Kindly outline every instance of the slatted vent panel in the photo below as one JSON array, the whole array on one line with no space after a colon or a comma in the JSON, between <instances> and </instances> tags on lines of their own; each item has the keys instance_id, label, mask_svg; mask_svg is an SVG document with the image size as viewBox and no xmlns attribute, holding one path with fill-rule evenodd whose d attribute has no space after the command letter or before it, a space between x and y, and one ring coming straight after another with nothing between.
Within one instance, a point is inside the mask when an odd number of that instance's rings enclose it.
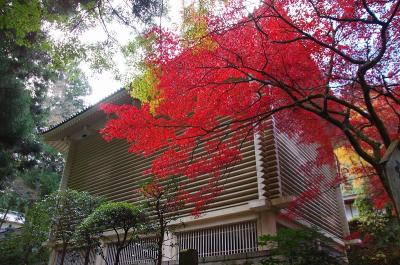
<instances>
[{"instance_id":1,"label":"slatted vent panel","mask_svg":"<svg viewBox=\"0 0 400 265\"><path fill-rule=\"evenodd\" d=\"M266 130L262 133L261 138L261 144L263 167L263 171L265 188L265 192L264 196L269 199L277 198L281 196L281 189L278 170L279 171L278 165L276 141L274 137L274 127L272 119L267 121Z\"/></svg>"},{"instance_id":2,"label":"slatted vent panel","mask_svg":"<svg viewBox=\"0 0 400 265\"><path fill-rule=\"evenodd\" d=\"M257 230L256 222L246 222L230 225L210 228L179 233L177 236L178 240L178 245L180 250L189 249L197 249L199 257L216 256L258 251Z\"/></svg>"},{"instance_id":3,"label":"slatted vent panel","mask_svg":"<svg viewBox=\"0 0 400 265\"><path fill-rule=\"evenodd\" d=\"M128 153L128 147L126 143L121 141L113 141L109 143L105 142L99 135L95 135L76 143L73 149L70 172L68 182L68 187L74 189L87 191L91 193L103 196L108 200L119 201L137 202L142 198L137 191L141 182L150 176L143 173L151 167L152 157L146 157L138 156ZM227 168L223 175L220 184L223 189L222 193L208 206L207 210L212 210L219 209L246 204L249 200L253 200L258 198L254 145L253 138L249 136L249 139L243 143L241 151L243 159L237 165ZM187 187L188 191L196 191L202 186L207 184L210 175L203 175L190 182ZM189 214L190 209L186 209L183 214Z\"/></svg>"},{"instance_id":4,"label":"slatted vent panel","mask_svg":"<svg viewBox=\"0 0 400 265\"><path fill-rule=\"evenodd\" d=\"M154 238L148 238L146 239L142 239L137 242L132 243L122 250L120 254L119 265L129 265L147 263L152 263L157 258L156 241ZM107 255L106 259L108 264L114 264L115 259L116 249L117 249L115 244L109 244L107 250L108 248Z\"/></svg>"},{"instance_id":5,"label":"slatted vent panel","mask_svg":"<svg viewBox=\"0 0 400 265\"><path fill-rule=\"evenodd\" d=\"M67 252L64 259L64 265L80 265L84 264L85 256L85 252L83 251L67 251ZM90 254L89 265L95 265L96 255L94 251L91 251ZM56 255L56 261L54 265L61 265L62 255L62 254L59 250Z\"/></svg>"},{"instance_id":6,"label":"slatted vent panel","mask_svg":"<svg viewBox=\"0 0 400 265\"><path fill-rule=\"evenodd\" d=\"M332 166L310 167L304 168L304 164L317 160L317 144L299 144L295 138L289 138L287 134L283 133L276 129L276 140L278 148L279 162L279 168L281 179L282 191L283 195L293 195L298 196L302 194L316 181L316 178L323 175L325 177L321 186L324 188L316 199L310 199L300 206L305 219L309 222L337 237L343 238L343 231L338 202L337 191L335 187L329 187L328 182L332 180L335 176L335 169L333 164Z\"/></svg>"}]
</instances>

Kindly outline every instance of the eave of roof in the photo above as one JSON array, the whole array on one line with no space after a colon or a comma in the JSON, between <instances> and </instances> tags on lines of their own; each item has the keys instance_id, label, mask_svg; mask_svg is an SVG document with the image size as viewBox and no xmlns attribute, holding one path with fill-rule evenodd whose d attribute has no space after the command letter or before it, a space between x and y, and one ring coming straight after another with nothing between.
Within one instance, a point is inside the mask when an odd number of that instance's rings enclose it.
<instances>
[{"instance_id":1,"label":"eave of roof","mask_svg":"<svg viewBox=\"0 0 400 265\"><path fill-rule=\"evenodd\" d=\"M46 134L56 129L72 120L78 116L94 108L107 101L117 94L120 93L126 89L123 88L121 88L102 99L98 102L87 107L80 111L75 113L69 117L57 124L50 127L44 131L41 132L42 135Z\"/></svg>"}]
</instances>

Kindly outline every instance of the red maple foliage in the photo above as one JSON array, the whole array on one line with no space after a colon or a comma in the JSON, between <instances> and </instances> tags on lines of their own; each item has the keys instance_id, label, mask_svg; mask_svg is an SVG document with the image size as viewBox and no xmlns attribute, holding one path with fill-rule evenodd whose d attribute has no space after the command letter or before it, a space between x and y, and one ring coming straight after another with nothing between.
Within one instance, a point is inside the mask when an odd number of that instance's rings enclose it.
<instances>
[{"instance_id":1,"label":"red maple foliage","mask_svg":"<svg viewBox=\"0 0 400 265\"><path fill-rule=\"evenodd\" d=\"M371 167L375 174L371 179L391 196L380 160L391 141L398 138L400 125L400 89L399 85L400 31L399 1L365 0L326 1L322 0L286 0L280 1L266 0L252 13L246 12L240 0L227 5L225 11L207 15L207 35L188 46L182 46L177 35L157 29L148 33L157 36L153 49L146 59L158 80L158 104L153 110L148 102L139 107L107 105L103 107L105 112L117 114L117 118L111 119L103 130L104 139L126 139L130 145L130 152L146 155L162 152L153 162L152 172L158 179L174 175L184 176L189 180L205 173L214 173L208 184L192 196L199 208L217 194L221 169L240 160L240 146L244 139L264 129L265 121L274 115L281 128L290 135L307 136L298 138L307 143L319 142L319 155L316 164L332 163L332 144L345 145L355 150ZM388 196L384 195L379 202L387 201Z\"/></svg>"}]
</instances>

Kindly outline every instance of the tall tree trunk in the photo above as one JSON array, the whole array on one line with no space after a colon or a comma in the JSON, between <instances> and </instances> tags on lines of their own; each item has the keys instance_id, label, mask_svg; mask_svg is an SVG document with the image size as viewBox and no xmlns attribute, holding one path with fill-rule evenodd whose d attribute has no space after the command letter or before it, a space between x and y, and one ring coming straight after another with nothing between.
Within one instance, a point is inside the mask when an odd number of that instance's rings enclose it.
<instances>
[{"instance_id":1,"label":"tall tree trunk","mask_svg":"<svg viewBox=\"0 0 400 265\"><path fill-rule=\"evenodd\" d=\"M119 265L120 251L121 253L122 248L117 248L116 254L115 258L114 265Z\"/></svg>"},{"instance_id":2,"label":"tall tree trunk","mask_svg":"<svg viewBox=\"0 0 400 265\"><path fill-rule=\"evenodd\" d=\"M162 258L163 254L162 251L164 240L165 227L164 220L164 214L161 210L161 197L157 199L156 205L156 209L159 225L160 229L159 233L160 231L159 237L157 243L157 265L161 265L162 263Z\"/></svg>"},{"instance_id":3,"label":"tall tree trunk","mask_svg":"<svg viewBox=\"0 0 400 265\"><path fill-rule=\"evenodd\" d=\"M67 244L64 243L63 246L62 251L61 255L62 253L60 265L63 265L64 263L65 258L67 250Z\"/></svg>"},{"instance_id":4,"label":"tall tree trunk","mask_svg":"<svg viewBox=\"0 0 400 265\"><path fill-rule=\"evenodd\" d=\"M85 256L84 265L88 265L90 261L90 258L91 246L88 246L85 251Z\"/></svg>"},{"instance_id":5,"label":"tall tree trunk","mask_svg":"<svg viewBox=\"0 0 400 265\"><path fill-rule=\"evenodd\" d=\"M161 265L162 263L163 249L164 236L165 232L165 228L163 224L162 223L160 230L160 235L158 239L157 246L157 265Z\"/></svg>"},{"instance_id":6,"label":"tall tree trunk","mask_svg":"<svg viewBox=\"0 0 400 265\"><path fill-rule=\"evenodd\" d=\"M393 205L393 209L397 218L397 219L400 224L400 219L399 210L395 201L393 194L393 192L389 183L388 177L386 173L385 168L379 165L380 166L375 167L376 171L377 172L379 177L382 182L382 184L388 195Z\"/></svg>"}]
</instances>

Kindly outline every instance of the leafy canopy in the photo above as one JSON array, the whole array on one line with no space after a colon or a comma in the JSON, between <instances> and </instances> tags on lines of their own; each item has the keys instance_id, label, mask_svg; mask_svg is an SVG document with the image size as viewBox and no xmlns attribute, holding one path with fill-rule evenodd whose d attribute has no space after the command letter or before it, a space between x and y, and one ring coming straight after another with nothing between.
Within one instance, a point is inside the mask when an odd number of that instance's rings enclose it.
<instances>
[{"instance_id":1,"label":"leafy canopy","mask_svg":"<svg viewBox=\"0 0 400 265\"><path fill-rule=\"evenodd\" d=\"M129 203L125 202L108 202L101 205L91 214L85 219L79 227L79 229L86 230L94 229L101 232L101 233L109 229L122 229L127 231L132 230L136 232L142 228L145 219L145 215L143 211L139 208Z\"/></svg>"},{"instance_id":2,"label":"leafy canopy","mask_svg":"<svg viewBox=\"0 0 400 265\"><path fill-rule=\"evenodd\" d=\"M207 22L198 32L205 31L203 38L212 39L212 49L204 43L195 42L190 45L181 42L178 34L157 28L150 32L157 34L152 50L147 56L145 62L152 65L158 81L156 85L158 103L156 108L144 100L140 108L130 105L119 106L109 105L104 106L105 112L116 114L117 118L110 120L102 131L105 139L126 139L130 145L130 152L147 155L162 152L153 162L152 173L160 179L170 176L183 176L191 180L203 174L213 172L216 176L199 193L198 200L202 205L207 200L205 194L213 194L220 178L221 169L240 160L240 149L243 139L265 129L272 115L275 119L277 128L292 137L297 137L302 143L319 145L317 158L314 164L303 165L310 172L313 166L334 165L332 144L343 145L356 151L369 165L369 170L375 173L370 178L377 190L384 194L381 205L388 202L391 194L380 160L393 139L398 138L400 102L399 93L399 71L398 67L400 38L399 32L400 20L399 15L400 1L264 1L252 12L248 12L242 1L215 4L215 8L204 14L195 13L200 24ZM329 185L337 185L339 179Z\"/></svg>"}]
</instances>

